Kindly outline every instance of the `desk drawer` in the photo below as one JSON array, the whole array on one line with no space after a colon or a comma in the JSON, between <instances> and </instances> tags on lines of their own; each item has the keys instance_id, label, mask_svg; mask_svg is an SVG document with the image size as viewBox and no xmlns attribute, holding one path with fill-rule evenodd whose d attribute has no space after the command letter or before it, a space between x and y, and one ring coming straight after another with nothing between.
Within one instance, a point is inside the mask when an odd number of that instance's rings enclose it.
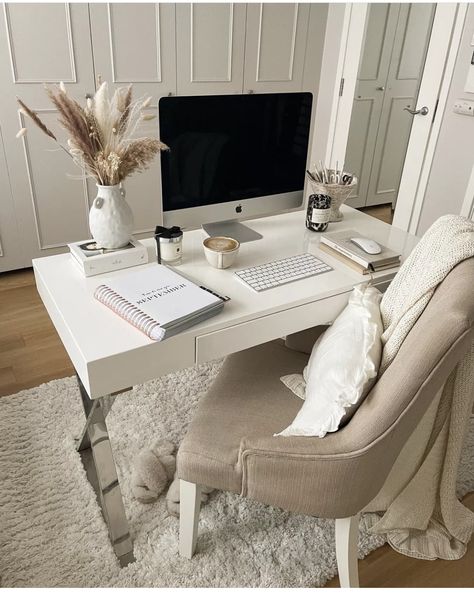
<instances>
[{"instance_id":1,"label":"desk drawer","mask_svg":"<svg viewBox=\"0 0 474 598\"><path fill-rule=\"evenodd\" d=\"M202 363L279 338L286 335L318 325L329 323L338 315L347 304L349 292L303 305L266 316L247 321L243 323L196 337L196 363Z\"/></svg>"}]
</instances>

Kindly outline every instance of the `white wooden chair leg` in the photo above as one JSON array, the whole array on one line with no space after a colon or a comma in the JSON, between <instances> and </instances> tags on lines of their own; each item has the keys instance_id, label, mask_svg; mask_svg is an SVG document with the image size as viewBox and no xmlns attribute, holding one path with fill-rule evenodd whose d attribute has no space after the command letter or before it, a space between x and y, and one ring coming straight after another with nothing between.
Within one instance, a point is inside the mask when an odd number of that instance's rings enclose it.
<instances>
[{"instance_id":1,"label":"white wooden chair leg","mask_svg":"<svg viewBox=\"0 0 474 598\"><path fill-rule=\"evenodd\" d=\"M191 559L196 549L199 516L201 503L201 487L196 484L180 479L180 517L179 540L179 554L184 557Z\"/></svg>"},{"instance_id":2,"label":"white wooden chair leg","mask_svg":"<svg viewBox=\"0 0 474 598\"><path fill-rule=\"evenodd\" d=\"M357 550L358 546L358 534L360 513L351 517L340 519L336 519L335 525L336 547L336 555L339 575L340 587L344 587L355 588L359 587L358 566Z\"/></svg>"}]
</instances>

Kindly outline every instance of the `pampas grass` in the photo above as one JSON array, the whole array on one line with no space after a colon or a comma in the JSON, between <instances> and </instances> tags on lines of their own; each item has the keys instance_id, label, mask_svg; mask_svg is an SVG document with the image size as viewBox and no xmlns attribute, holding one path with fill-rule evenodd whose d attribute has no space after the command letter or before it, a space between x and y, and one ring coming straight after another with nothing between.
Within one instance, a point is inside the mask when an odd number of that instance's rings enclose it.
<instances>
[{"instance_id":1,"label":"pampas grass","mask_svg":"<svg viewBox=\"0 0 474 598\"><path fill-rule=\"evenodd\" d=\"M83 171L86 176L92 176L101 185L116 185L132 174L144 171L160 151L168 149L166 145L153 136L137 136L141 129L157 116L144 110L150 107L151 96L133 101L132 86L118 88L110 99L107 82L102 83L93 98L87 98L85 108L68 95L65 85L61 82L57 87L45 89L48 95L59 114L58 123L67 131L69 138L66 146L59 142L56 136L41 120L36 113L29 108L19 98L20 111L31 118L34 123L60 146ZM18 132L17 137L21 137L27 132L25 127Z\"/></svg>"},{"instance_id":2,"label":"pampas grass","mask_svg":"<svg viewBox=\"0 0 474 598\"><path fill-rule=\"evenodd\" d=\"M17 101L20 106L20 112L25 115L30 117L37 126L48 136L57 142L57 140L55 136L46 126L37 115L36 113L29 108L24 103L21 99L17 98Z\"/></svg>"}]
</instances>

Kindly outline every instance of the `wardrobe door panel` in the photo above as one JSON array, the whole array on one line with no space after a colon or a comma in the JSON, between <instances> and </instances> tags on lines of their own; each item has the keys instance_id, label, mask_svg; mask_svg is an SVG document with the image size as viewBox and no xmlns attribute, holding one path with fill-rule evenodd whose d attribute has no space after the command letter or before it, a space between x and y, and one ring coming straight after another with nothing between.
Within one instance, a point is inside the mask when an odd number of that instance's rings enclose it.
<instances>
[{"instance_id":1,"label":"wardrobe door panel","mask_svg":"<svg viewBox=\"0 0 474 598\"><path fill-rule=\"evenodd\" d=\"M156 3L110 3L110 4L90 4L92 43L95 71L100 79L109 83L111 93L118 87L126 86L133 83L134 98L152 96L152 101L148 110L158 112L159 97L176 94L175 8L174 4ZM138 236L149 236L156 224L162 224L161 195L161 174L158 155L147 171L135 175L125 180L124 185L128 201L134 214L134 233ZM158 118L145 124L137 134L159 136Z\"/></svg>"},{"instance_id":2,"label":"wardrobe door panel","mask_svg":"<svg viewBox=\"0 0 474 598\"><path fill-rule=\"evenodd\" d=\"M305 56L310 8L309 4L293 3L261 3L259 4L249 4L247 8L247 28L245 62L244 91L271 92L298 91L302 90Z\"/></svg>"},{"instance_id":3,"label":"wardrobe door panel","mask_svg":"<svg viewBox=\"0 0 474 598\"><path fill-rule=\"evenodd\" d=\"M137 96L152 95L155 102L159 97L176 93L175 23L175 4L133 3L114 3L102 4L90 4L92 43L96 75L110 84L114 88L132 83Z\"/></svg>"},{"instance_id":4,"label":"wardrobe door panel","mask_svg":"<svg viewBox=\"0 0 474 598\"><path fill-rule=\"evenodd\" d=\"M90 193L85 183L80 179L81 172L58 146L38 129L28 117L18 113L17 96L24 100L55 133L60 141L66 141L66 135L57 122L57 113L48 99L43 86L44 82L51 85L64 81L70 95L80 100L93 86L93 72L88 9L86 4L25 4L5 3L0 18L0 79L3 83L0 98L0 121L16 216L26 259L24 265L31 265L31 258L63 251L67 243L88 238L88 204ZM16 133L23 126L27 126L27 135L16 140Z\"/></svg>"},{"instance_id":5,"label":"wardrobe door panel","mask_svg":"<svg viewBox=\"0 0 474 598\"><path fill-rule=\"evenodd\" d=\"M0 272L25 267L27 263L16 220L15 212L8 174L3 143L2 131L0 126L0 187L1 191L0 208Z\"/></svg>"},{"instance_id":6,"label":"wardrobe door panel","mask_svg":"<svg viewBox=\"0 0 474 598\"><path fill-rule=\"evenodd\" d=\"M247 9L245 4L221 3L197 3L193 4L176 4L177 26L177 49L178 95L242 93L245 41L245 18Z\"/></svg>"},{"instance_id":7,"label":"wardrobe door panel","mask_svg":"<svg viewBox=\"0 0 474 598\"><path fill-rule=\"evenodd\" d=\"M74 83L76 78L74 50L72 46L71 29L71 17L69 7L62 5L57 6L53 4L26 4L6 3L5 8L5 14L8 28L7 33L14 80L19 83L34 83L61 80Z\"/></svg>"}]
</instances>

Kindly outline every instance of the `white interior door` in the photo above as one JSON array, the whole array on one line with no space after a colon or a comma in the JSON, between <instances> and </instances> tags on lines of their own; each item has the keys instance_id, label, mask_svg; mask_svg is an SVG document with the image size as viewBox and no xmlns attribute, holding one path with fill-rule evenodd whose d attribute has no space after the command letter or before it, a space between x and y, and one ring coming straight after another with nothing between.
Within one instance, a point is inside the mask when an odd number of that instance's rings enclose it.
<instances>
[{"instance_id":1,"label":"white interior door","mask_svg":"<svg viewBox=\"0 0 474 598\"><path fill-rule=\"evenodd\" d=\"M383 3L370 5L364 47L356 89L346 156L346 168L357 174L359 181L357 190L348 203L356 207L391 203L395 204L412 123L412 117L404 108L414 108L421 79L435 8L435 4L394 4Z\"/></svg>"},{"instance_id":2,"label":"white interior door","mask_svg":"<svg viewBox=\"0 0 474 598\"><path fill-rule=\"evenodd\" d=\"M458 51L467 8L466 4L453 4L441 3L436 5L435 13L419 91L417 104L402 173L398 194L393 223L397 227L416 233L420 212L448 94L450 80ZM325 118L329 125L328 131L324 137L326 141L325 161L333 165L337 159L341 164L345 160L355 84L351 89L346 85L341 93L339 73L345 81L356 80L362 48L362 43L365 20L349 18L354 7L363 5L346 4L344 13L350 23L348 28L342 27L338 30L336 40L326 40L323 62L321 73L325 72L327 63L334 62L333 58L326 55L326 47L336 47L339 65L335 77L331 78L332 104Z\"/></svg>"},{"instance_id":3,"label":"white interior door","mask_svg":"<svg viewBox=\"0 0 474 598\"><path fill-rule=\"evenodd\" d=\"M413 120L413 116L405 108L415 109L435 12L435 5L428 3L400 4L397 28L395 33L393 48L383 95L383 104L366 201L366 206L390 203L395 206Z\"/></svg>"},{"instance_id":4,"label":"white interior door","mask_svg":"<svg viewBox=\"0 0 474 598\"><path fill-rule=\"evenodd\" d=\"M449 87L450 75L453 71L466 11L466 5L441 3L436 5L436 9L416 108L419 113L414 116L394 214L393 225L413 233L416 231L424 195ZM428 108L427 114L422 113L421 108Z\"/></svg>"},{"instance_id":5,"label":"white interior door","mask_svg":"<svg viewBox=\"0 0 474 598\"><path fill-rule=\"evenodd\" d=\"M175 5L162 3L123 3L101 4L90 4L90 13L93 55L96 76L109 83L112 92L117 87L133 84L134 97L152 96L151 110L157 110L160 97L176 94L176 51L175 28ZM162 223L161 196L161 178L160 159L158 155L149 169L126 180L124 186L134 217L134 232L136 236L147 235L153 231L155 226ZM158 119L150 122L142 134L159 135Z\"/></svg>"},{"instance_id":6,"label":"white interior door","mask_svg":"<svg viewBox=\"0 0 474 598\"><path fill-rule=\"evenodd\" d=\"M67 135L57 123L57 115L46 94L43 85L64 81L71 95L79 99L94 87L88 8L86 4L33 4L5 3L0 14L0 116L6 155L21 240L27 260L23 265L31 265L31 258L56 252L63 249L68 242L88 238L88 219L89 197L87 185L78 176L80 172L67 155L62 151L26 117L18 114L16 96L22 98L58 136L65 143ZM17 130L26 125L29 133L20 140L15 138Z\"/></svg>"},{"instance_id":7,"label":"white interior door","mask_svg":"<svg viewBox=\"0 0 474 598\"><path fill-rule=\"evenodd\" d=\"M223 3L202 3L184 4L178 3L176 8L177 61L178 73L177 87L179 95L242 93L245 43L245 21L247 8L245 4Z\"/></svg>"},{"instance_id":8,"label":"white interior door","mask_svg":"<svg viewBox=\"0 0 474 598\"><path fill-rule=\"evenodd\" d=\"M353 207L361 207L366 205L372 168L384 101L384 94L386 87L393 46L400 10L400 4L381 3L369 5L367 16L367 21L359 70L353 105L346 152L345 165L346 170L356 173L358 178L358 184L347 203Z\"/></svg>"},{"instance_id":9,"label":"white interior door","mask_svg":"<svg viewBox=\"0 0 474 598\"><path fill-rule=\"evenodd\" d=\"M253 3L247 5L247 23L245 56L244 91L267 92L300 91L302 87L310 6L303 3Z\"/></svg>"}]
</instances>

